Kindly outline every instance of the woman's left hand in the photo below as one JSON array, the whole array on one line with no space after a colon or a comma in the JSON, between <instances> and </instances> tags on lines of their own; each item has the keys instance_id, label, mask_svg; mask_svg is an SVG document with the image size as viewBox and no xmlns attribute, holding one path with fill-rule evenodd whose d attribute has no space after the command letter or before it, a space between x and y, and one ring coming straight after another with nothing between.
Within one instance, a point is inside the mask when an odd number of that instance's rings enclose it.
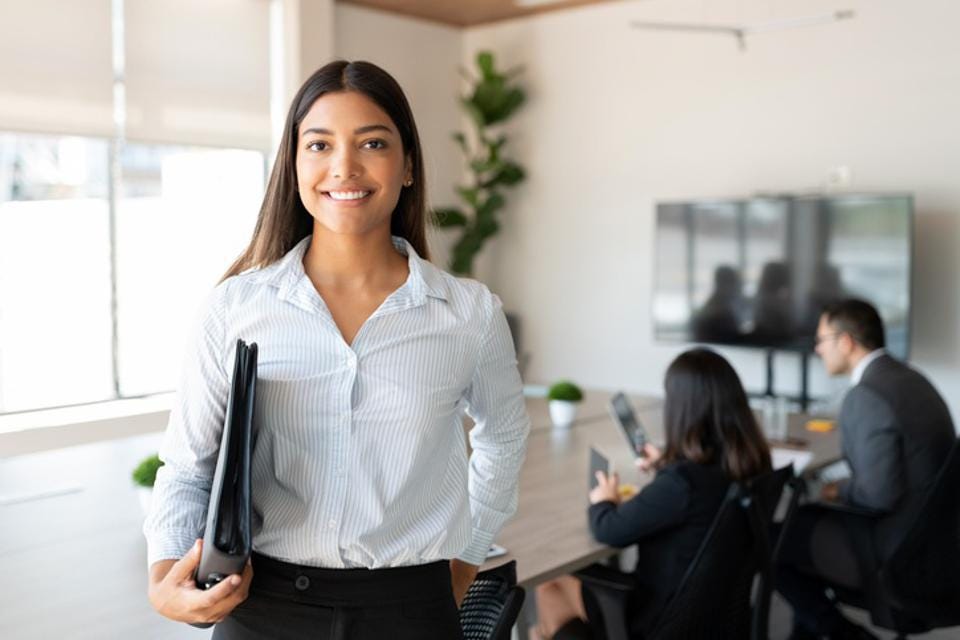
<instances>
[{"instance_id":1,"label":"woman's left hand","mask_svg":"<svg viewBox=\"0 0 960 640\"><path fill-rule=\"evenodd\" d=\"M589 499L591 504L596 504L600 502L608 501L616 504L620 504L619 485L619 478L617 473L608 476L602 471L597 471L596 475L599 485L589 492Z\"/></svg>"}]
</instances>

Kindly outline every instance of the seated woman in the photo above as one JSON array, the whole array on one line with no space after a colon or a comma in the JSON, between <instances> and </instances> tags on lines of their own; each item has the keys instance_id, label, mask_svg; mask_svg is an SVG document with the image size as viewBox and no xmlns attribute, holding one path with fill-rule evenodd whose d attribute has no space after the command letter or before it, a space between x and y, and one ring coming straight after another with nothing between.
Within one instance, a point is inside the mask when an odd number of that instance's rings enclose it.
<instances>
[{"instance_id":1,"label":"seated woman","mask_svg":"<svg viewBox=\"0 0 960 640\"><path fill-rule=\"evenodd\" d=\"M630 606L631 636L642 638L679 584L686 569L699 548L725 496L730 482L745 480L771 470L770 451L749 406L742 384L730 364L715 352L699 348L685 352L675 359L666 372L664 416L665 446L662 452L652 445L646 445L639 465L644 471L656 470L655 478L635 496L622 503L619 497L617 473L608 478L598 471L599 484L590 494L589 520L592 533L599 542L620 548L638 544L638 558L634 573L637 583L637 598ZM538 586L536 593L541 638L564 637L564 631L588 627L590 617L599 617L588 599L585 607L580 581L568 575Z\"/></svg>"}]
</instances>

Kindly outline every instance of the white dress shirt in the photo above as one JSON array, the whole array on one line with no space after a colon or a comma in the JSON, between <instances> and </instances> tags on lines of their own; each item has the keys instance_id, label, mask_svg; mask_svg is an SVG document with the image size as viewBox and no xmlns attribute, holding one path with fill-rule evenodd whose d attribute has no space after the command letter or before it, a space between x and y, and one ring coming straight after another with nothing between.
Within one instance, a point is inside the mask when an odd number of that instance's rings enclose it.
<instances>
[{"instance_id":1,"label":"white dress shirt","mask_svg":"<svg viewBox=\"0 0 960 640\"><path fill-rule=\"evenodd\" d=\"M859 384L868 366L879 357L886 353L885 349L881 348L872 351L862 358L854 368L851 373L851 383L855 385Z\"/></svg>"},{"instance_id":2,"label":"white dress shirt","mask_svg":"<svg viewBox=\"0 0 960 640\"><path fill-rule=\"evenodd\" d=\"M252 468L253 546L260 553L293 563L330 568L378 568L420 564L456 557L479 565L503 524L516 511L518 478L529 428L511 336L498 298L477 281L455 278L420 258L406 240L394 238L396 249L408 256L409 277L364 323L351 345L346 344L326 305L303 270L302 260L311 239L307 237L275 264L229 278L215 288L202 314L195 343L188 349L184 374L160 453L165 464L157 475L151 512L143 527L148 544L148 563L184 556L204 529L211 482L216 463L237 339L258 343L258 376ZM469 460L462 413L474 418Z\"/></svg>"}]
</instances>

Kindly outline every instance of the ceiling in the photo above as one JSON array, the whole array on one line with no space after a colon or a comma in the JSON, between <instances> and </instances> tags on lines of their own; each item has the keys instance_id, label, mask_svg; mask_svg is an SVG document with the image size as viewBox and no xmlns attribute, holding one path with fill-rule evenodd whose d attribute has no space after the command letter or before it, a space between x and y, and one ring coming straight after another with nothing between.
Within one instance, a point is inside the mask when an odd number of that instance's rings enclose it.
<instances>
[{"instance_id":1,"label":"ceiling","mask_svg":"<svg viewBox=\"0 0 960 640\"><path fill-rule=\"evenodd\" d=\"M457 27L468 27L492 22L586 5L590 5L617 1L619 0L337 0L342 3L356 5L433 21Z\"/></svg>"}]
</instances>

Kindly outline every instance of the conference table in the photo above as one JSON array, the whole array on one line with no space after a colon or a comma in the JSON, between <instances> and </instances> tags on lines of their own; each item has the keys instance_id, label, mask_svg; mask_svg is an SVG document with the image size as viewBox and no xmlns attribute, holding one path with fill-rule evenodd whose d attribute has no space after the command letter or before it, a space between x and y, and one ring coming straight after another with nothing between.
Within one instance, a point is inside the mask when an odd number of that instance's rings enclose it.
<instances>
[{"instance_id":1,"label":"conference table","mask_svg":"<svg viewBox=\"0 0 960 640\"><path fill-rule=\"evenodd\" d=\"M518 510L495 541L507 550L507 555L488 560L483 568L491 568L515 559L519 584L527 589L527 597L517 630L520 638L525 638L527 624L534 621L533 590L536 585L576 570L613 555L620 550L596 542L590 534L587 519L590 446L594 447L609 458L622 483L630 483L642 488L653 476L636 469L629 446L607 411L607 405L612 393L588 390L578 409L578 418L569 428L556 428L551 425L546 398L527 398L526 404L532 425L527 448L527 456L521 472ZM791 413L788 417L788 434L784 442L771 442L771 447L811 452L806 471L837 460L840 450L839 435L836 429L826 432L812 432L805 428L808 416ZM630 400L651 441L660 444L663 440L662 399L645 396L631 396Z\"/></svg>"},{"instance_id":2,"label":"conference table","mask_svg":"<svg viewBox=\"0 0 960 640\"><path fill-rule=\"evenodd\" d=\"M0 600L6 604L0 621L0 637L42 638L68 636L81 639L139 635L176 640L205 634L153 613L145 597L146 570L142 518L129 472L141 458L157 449L163 434L148 434L23 455L0 458ZM614 462L623 480L641 486L650 478L634 469L630 450L606 411L610 393L588 391L579 408L577 421L567 429L552 428L545 398L528 398L527 407L532 423L526 460L521 472L518 510L496 540L509 551L506 556L489 560L488 568L516 558L519 583L529 590L523 621L533 620L533 588L538 584L614 554L618 551L592 541L587 524L588 450L593 444ZM792 416L790 434L805 439L813 453L812 466L837 457L840 448L836 432L820 434L805 432L802 417ZM654 443L662 440L662 400L634 395L630 400ZM526 624L517 625L520 638L526 637ZM91 589L90 576L105 576Z\"/></svg>"}]
</instances>

